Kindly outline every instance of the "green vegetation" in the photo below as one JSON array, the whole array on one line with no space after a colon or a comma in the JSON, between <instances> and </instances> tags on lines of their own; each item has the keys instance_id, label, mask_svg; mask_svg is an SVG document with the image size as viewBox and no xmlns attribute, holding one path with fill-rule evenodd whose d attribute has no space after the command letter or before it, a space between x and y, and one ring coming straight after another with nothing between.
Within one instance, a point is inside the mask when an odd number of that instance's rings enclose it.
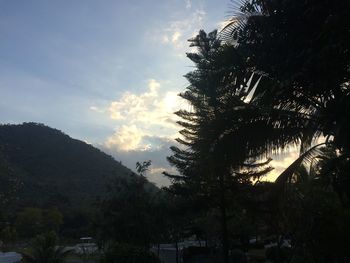
<instances>
[{"instance_id":1,"label":"green vegetation","mask_svg":"<svg viewBox=\"0 0 350 263\"><path fill-rule=\"evenodd\" d=\"M23 261L26 263L63 263L67 257L72 251L67 250L63 247L57 247L58 243L57 236L52 232L48 232L47 234L39 235L35 237L31 243L31 247L29 251L25 252L22 252Z\"/></svg>"},{"instance_id":2,"label":"green vegetation","mask_svg":"<svg viewBox=\"0 0 350 263\"><path fill-rule=\"evenodd\" d=\"M37 208L32 208L28 207L19 212L16 219L15 226L17 230L23 238L30 238L43 232L53 231L58 234L60 226L63 224L63 215L56 209L47 209L45 210Z\"/></svg>"},{"instance_id":3,"label":"green vegetation","mask_svg":"<svg viewBox=\"0 0 350 263\"><path fill-rule=\"evenodd\" d=\"M127 180L133 172L106 154L86 143L73 139L59 131L40 124L32 123L25 123L21 125L0 125L0 183L1 210L5 216L0 222L0 229L6 228L7 224L16 230L18 238L27 239L46 231L53 231L68 238L78 239L82 236L92 234L96 209L95 203L100 199L104 198L107 186L113 178L123 178ZM155 187L147 182L150 189Z\"/></svg>"},{"instance_id":4,"label":"green vegetation","mask_svg":"<svg viewBox=\"0 0 350 263\"><path fill-rule=\"evenodd\" d=\"M156 210L156 205L158 192L154 192L147 188L146 180L144 178L134 175L128 180L121 178L117 178L109 185L107 197L103 200L99 206L101 208L100 217L97 221L102 223L99 226L100 234L102 240L112 240L120 242L124 242L135 245L147 248L149 247L157 233L157 227L155 214L152 212Z\"/></svg>"},{"instance_id":5,"label":"green vegetation","mask_svg":"<svg viewBox=\"0 0 350 263\"><path fill-rule=\"evenodd\" d=\"M124 176L126 177L132 173L129 169L123 166L108 155L88 144L71 138L58 130L50 128L41 124L31 123L26 123L19 125L0 125L1 162L6 161L12 170L16 170L16 175L21 184L21 190L16 192L18 201L11 204L23 207L50 207L54 206L60 208L75 207L73 208L89 205L99 196L104 192L107 182L114 177Z\"/></svg>"}]
</instances>

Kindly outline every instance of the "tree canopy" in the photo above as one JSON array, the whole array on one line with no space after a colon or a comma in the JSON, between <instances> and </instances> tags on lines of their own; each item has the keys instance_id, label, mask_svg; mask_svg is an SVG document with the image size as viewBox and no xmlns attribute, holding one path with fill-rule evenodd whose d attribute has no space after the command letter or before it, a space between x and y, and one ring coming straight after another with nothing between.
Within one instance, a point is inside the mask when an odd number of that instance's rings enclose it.
<instances>
[{"instance_id":1,"label":"tree canopy","mask_svg":"<svg viewBox=\"0 0 350 263\"><path fill-rule=\"evenodd\" d=\"M218 205L221 209L222 240L224 261L228 263L227 217L228 203L248 187L252 191L258 190L259 179L273 169L269 165L271 155L285 152L290 147L296 147L300 152L300 156L281 173L267 193L256 199L274 204L274 211L282 215L281 205L288 203L285 194L301 193L296 184L302 178L298 172L307 160L311 170L317 169L316 176L308 174L309 180L316 180L336 192L344 205L348 205L350 196L349 157L350 71L350 25L345 10L350 10L349 1L274 1L255 0L242 1L227 24L221 32L215 31L207 34L203 31L190 40L190 46L198 48L196 52L187 54L188 58L194 63L196 69L185 75L190 85L179 95L191 105L191 111L181 110L175 113L182 119L178 122L183 128L177 141L180 145L171 147L173 155L168 158L169 162L177 168L179 175L168 175L175 183L170 187L177 193L208 201L206 209ZM244 197L251 195L245 191Z\"/></svg>"}]
</instances>

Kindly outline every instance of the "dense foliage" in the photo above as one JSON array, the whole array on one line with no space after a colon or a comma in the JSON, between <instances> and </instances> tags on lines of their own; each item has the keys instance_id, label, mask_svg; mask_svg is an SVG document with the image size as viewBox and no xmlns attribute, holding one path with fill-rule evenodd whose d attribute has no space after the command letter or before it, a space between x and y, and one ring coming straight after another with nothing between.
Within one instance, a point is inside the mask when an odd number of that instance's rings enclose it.
<instances>
[{"instance_id":1,"label":"dense foliage","mask_svg":"<svg viewBox=\"0 0 350 263\"><path fill-rule=\"evenodd\" d=\"M251 219L266 228L254 230L261 235L271 234L282 237L292 237L294 252L288 255L288 260L297 255L304 261L327 262L334 260L342 260L345 252L342 248L343 242L348 243L337 227L338 223L346 221L350 195L349 158L349 121L350 24L344 11L350 9L349 1L274 1L255 0L240 2L233 17L219 35L215 31L208 34L202 31L190 41L198 52L186 54L195 65L195 70L185 75L190 84L180 96L190 104L191 111L180 110L176 114L183 119L178 123L183 127L178 147L172 147L173 155L168 158L169 162L177 168L181 175L168 175L174 182L170 189L178 194L208 201L205 210L210 212L220 207L223 261L228 263L229 237L229 224L233 223L234 215L242 215L247 219ZM263 185L259 179L271 170L269 166L269 156L287 151L291 146L299 149L300 155L277 179L273 185ZM299 227L308 223L320 242L312 241L301 234ZM327 249L327 242L330 232L337 248ZM301 225L295 227L293 217L299 214ZM305 173L302 177L300 171L306 161ZM328 202L341 205L337 208L330 206ZM273 261L282 262L282 258L277 257ZM228 210L234 212L228 216ZM333 216L328 218L330 210ZM311 183L301 184L307 180Z\"/></svg>"},{"instance_id":2,"label":"dense foliage","mask_svg":"<svg viewBox=\"0 0 350 263\"><path fill-rule=\"evenodd\" d=\"M156 242L157 233L163 231L161 222L157 222L161 217L159 209L161 204L159 197L160 194L159 190L150 186L145 178L134 174L129 179L121 178L116 178L109 184L106 197L99 203L100 211L97 222L100 240L106 241L111 240L118 242L127 243L146 248L149 248L151 244Z\"/></svg>"}]
</instances>

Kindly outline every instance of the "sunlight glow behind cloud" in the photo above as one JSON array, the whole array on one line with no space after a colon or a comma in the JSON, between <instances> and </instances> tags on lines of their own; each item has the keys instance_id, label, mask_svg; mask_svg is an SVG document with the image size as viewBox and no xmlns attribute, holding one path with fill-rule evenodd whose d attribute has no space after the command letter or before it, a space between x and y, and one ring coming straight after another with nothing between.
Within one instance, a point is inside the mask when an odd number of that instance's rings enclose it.
<instances>
[{"instance_id":1,"label":"sunlight glow behind cloud","mask_svg":"<svg viewBox=\"0 0 350 263\"><path fill-rule=\"evenodd\" d=\"M154 79L150 79L148 82L148 89L145 93L137 94L130 92L124 92L119 100L112 101L109 106L108 110L110 118L117 121L124 121L128 124L140 125L141 124L147 128L151 128L153 126L158 126L164 128L176 129L178 127L175 123L177 118L173 113L181 107L181 99L177 96L177 92L169 91L161 94L160 87L160 83Z\"/></svg>"},{"instance_id":2,"label":"sunlight glow behind cloud","mask_svg":"<svg viewBox=\"0 0 350 263\"><path fill-rule=\"evenodd\" d=\"M122 93L119 99L110 102L103 112L113 121L117 127L112 135L109 136L101 147L106 151L126 163L129 167L133 167L135 162L148 159L152 160L152 166L149 172L149 179L155 182L159 185L169 185L169 180L163 177L161 173L166 170L175 173L167 163L166 156L170 155L169 147L175 144L174 138L178 136L178 131L180 127L176 124L178 117L173 113L178 110L185 108L186 102L179 97L177 91L173 91L165 87L170 83L166 81L159 81L155 79L149 79L147 82L147 87L145 91L139 94L128 91ZM102 112L100 108L92 106L90 110Z\"/></svg>"},{"instance_id":3,"label":"sunlight glow behind cloud","mask_svg":"<svg viewBox=\"0 0 350 263\"><path fill-rule=\"evenodd\" d=\"M134 125L126 126L127 125L122 125L112 136L107 139L106 144L107 148L117 147L118 149L122 151L139 150L144 150L143 148L147 148L147 144L142 146L140 144L144 133Z\"/></svg>"},{"instance_id":4,"label":"sunlight glow behind cloud","mask_svg":"<svg viewBox=\"0 0 350 263\"><path fill-rule=\"evenodd\" d=\"M266 180L271 181L275 181L276 178L294 161L299 157L299 153L297 149L297 148L294 147L290 149L290 150L275 156L272 156L273 160L271 162L271 166L275 168L266 176Z\"/></svg>"}]
</instances>

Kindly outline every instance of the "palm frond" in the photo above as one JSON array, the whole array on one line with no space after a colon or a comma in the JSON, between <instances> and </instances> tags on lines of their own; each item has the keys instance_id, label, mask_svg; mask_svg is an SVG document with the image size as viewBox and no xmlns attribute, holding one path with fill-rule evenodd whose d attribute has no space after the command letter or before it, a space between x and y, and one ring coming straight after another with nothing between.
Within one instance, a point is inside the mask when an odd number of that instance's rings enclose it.
<instances>
[{"instance_id":1,"label":"palm frond","mask_svg":"<svg viewBox=\"0 0 350 263\"><path fill-rule=\"evenodd\" d=\"M283 188L288 181L290 181L293 175L301 165L303 163L309 161L309 162L316 156L320 154L320 150L319 147L323 145L325 145L325 143L320 143L310 148L302 154L290 165L279 175L275 181L275 186L279 189Z\"/></svg>"},{"instance_id":2,"label":"palm frond","mask_svg":"<svg viewBox=\"0 0 350 263\"><path fill-rule=\"evenodd\" d=\"M236 43L240 36L244 31L248 21L257 17L264 16L268 15L267 11L262 9L262 6L256 3L256 1L246 0L242 0L238 1L232 0L231 10L232 8L231 16L225 23L223 27L219 33L219 37L223 42L233 44L231 43Z\"/></svg>"}]
</instances>

